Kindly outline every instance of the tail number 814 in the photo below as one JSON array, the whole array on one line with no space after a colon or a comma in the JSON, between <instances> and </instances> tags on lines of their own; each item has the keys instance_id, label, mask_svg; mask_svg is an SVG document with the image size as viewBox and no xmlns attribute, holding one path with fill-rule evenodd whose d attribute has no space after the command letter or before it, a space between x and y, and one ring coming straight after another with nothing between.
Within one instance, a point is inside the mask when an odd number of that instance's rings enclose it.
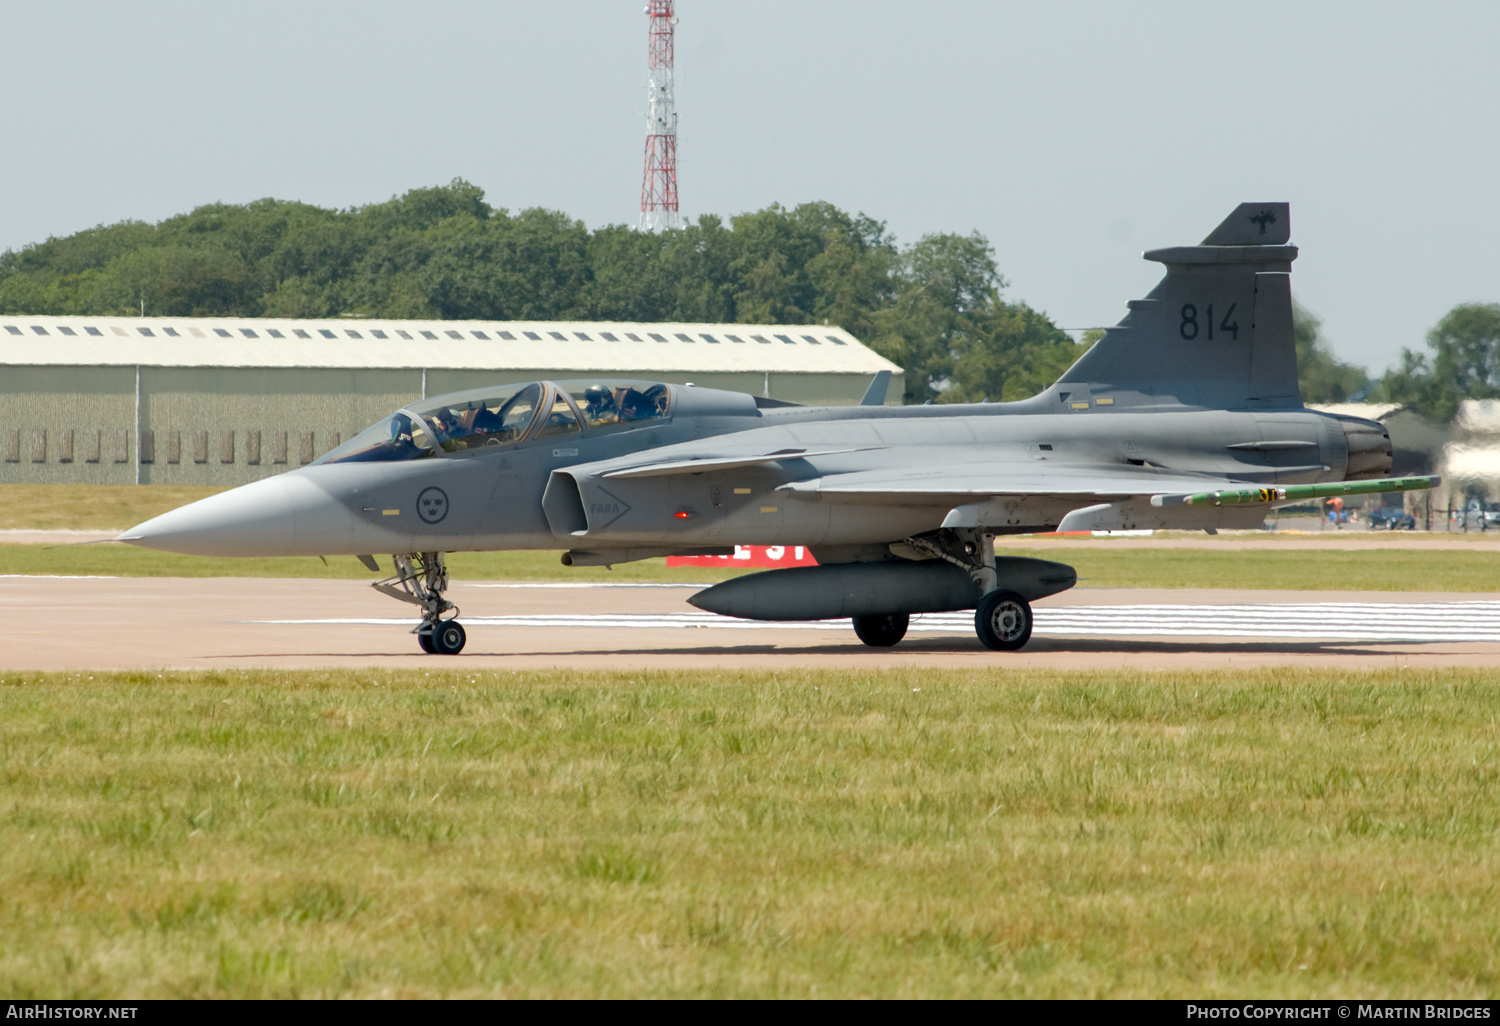
<instances>
[{"instance_id":1,"label":"tail number 814","mask_svg":"<svg viewBox=\"0 0 1500 1026\"><path fill-rule=\"evenodd\" d=\"M1182 305L1179 332L1184 340L1192 341L1197 339L1202 331L1206 331L1207 341L1213 341L1215 337L1215 322L1214 307L1212 302L1205 307L1201 324L1199 306L1190 303ZM1233 340L1237 341L1239 328L1237 321L1233 320L1237 304L1232 302L1216 329L1221 333L1228 333Z\"/></svg>"}]
</instances>

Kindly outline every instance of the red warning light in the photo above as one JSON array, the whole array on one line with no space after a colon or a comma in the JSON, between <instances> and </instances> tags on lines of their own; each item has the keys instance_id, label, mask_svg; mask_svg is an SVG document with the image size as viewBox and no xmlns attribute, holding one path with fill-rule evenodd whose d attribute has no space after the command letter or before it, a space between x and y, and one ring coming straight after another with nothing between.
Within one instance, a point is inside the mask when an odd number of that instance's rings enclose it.
<instances>
[{"instance_id":1,"label":"red warning light","mask_svg":"<svg viewBox=\"0 0 1500 1026\"><path fill-rule=\"evenodd\" d=\"M676 519L687 519L695 515L689 511L679 511L673 514Z\"/></svg>"}]
</instances>

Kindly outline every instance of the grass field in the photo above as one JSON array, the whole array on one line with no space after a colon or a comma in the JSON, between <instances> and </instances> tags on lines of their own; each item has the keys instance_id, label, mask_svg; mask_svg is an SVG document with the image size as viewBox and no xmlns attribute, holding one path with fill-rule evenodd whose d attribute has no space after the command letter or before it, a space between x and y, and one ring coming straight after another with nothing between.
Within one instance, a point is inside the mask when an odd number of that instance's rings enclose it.
<instances>
[{"instance_id":1,"label":"grass field","mask_svg":"<svg viewBox=\"0 0 1500 1026\"><path fill-rule=\"evenodd\" d=\"M1002 555L1028 555L1065 562L1077 568L1082 587L1218 588L1316 590L1436 591L1490 593L1500 590L1500 551L1386 549L1348 550L1245 550L1116 548L1103 541L1098 547L1059 549L1040 542L1032 546L1002 545ZM51 547L0 544L0 574L28 574L193 577L277 577L377 579L353 557L331 557L326 565L316 558L236 559L183 556L115 544ZM529 580L714 583L739 573L727 567L668 567L662 558L618 565L615 569L562 567L557 552L516 552L508 553L459 553L448 556L454 580ZM379 556L384 576L392 572L389 556Z\"/></svg>"},{"instance_id":2,"label":"grass field","mask_svg":"<svg viewBox=\"0 0 1500 1026\"><path fill-rule=\"evenodd\" d=\"M21 530L122 530L173 509L224 490L220 488L156 485L38 485L0 484L0 529Z\"/></svg>"},{"instance_id":3,"label":"grass field","mask_svg":"<svg viewBox=\"0 0 1500 1026\"><path fill-rule=\"evenodd\" d=\"M0 574L26 574L170 577L270 577L324 579L378 580L394 572L390 555L376 555L382 572L372 574L354 556L330 557L326 564L316 557L249 559L186 556L108 543L97 545L47 547L32 545L0 545ZM564 567L560 562L560 552L449 553L447 561L454 580L570 581L631 582L674 581L712 583L737 575L731 569L693 567L667 568L664 558L623 564L611 569L599 567Z\"/></svg>"},{"instance_id":4,"label":"grass field","mask_svg":"<svg viewBox=\"0 0 1500 1026\"><path fill-rule=\"evenodd\" d=\"M1228 674L852 673L711 674L311 673L16 675L0 677L0 984L6 997L511 996L1495 996L1500 989L1500 694L1498 673L1309 673L1289 669Z\"/></svg>"}]
</instances>

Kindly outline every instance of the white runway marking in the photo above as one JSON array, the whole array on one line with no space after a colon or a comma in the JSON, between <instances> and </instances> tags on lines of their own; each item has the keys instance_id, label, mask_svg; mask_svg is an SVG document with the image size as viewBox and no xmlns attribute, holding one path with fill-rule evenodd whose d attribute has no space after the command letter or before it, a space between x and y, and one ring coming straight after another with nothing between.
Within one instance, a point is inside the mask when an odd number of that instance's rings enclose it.
<instances>
[{"instance_id":1,"label":"white runway marking","mask_svg":"<svg viewBox=\"0 0 1500 1026\"><path fill-rule=\"evenodd\" d=\"M549 582L465 583L467 587L502 589L531 589L536 588L559 589L636 589L689 588L702 589L709 586L704 584L687 582L677 583L619 583L569 582L565 583Z\"/></svg>"},{"instance_id":2,"label":"white runway marking","mask_svg":"<svg viewBox=\"0 0 1500 1026\"><path fill-rule=\"evenodd\" d=\"M1034 634L1046 636L1214 637L1268 637L1371 642L1500 642L1500 601L1436 603L1361 603L1202 605L1154 605L1036 608ZM625 629L833 630L849 631L849 621L779 622L748 621L696 613L577 615L551 614L461 618L466 627ZM914 615L910 632L966 635L973 632L972 612ZM270 624L413 626L411 618L332 618L251 621Z\"/></svg>"},{"instance_id":3,"label":"white runway marking","mask_svg":"<svg viewBox=\"0 0 1500 1026\"><path fill-rule=\"evenodd\" d=\"M107 575L49 575L27 574L0 574L0 579L64 580L115 580L120 578Z\"/></svg>"}]
</instances>

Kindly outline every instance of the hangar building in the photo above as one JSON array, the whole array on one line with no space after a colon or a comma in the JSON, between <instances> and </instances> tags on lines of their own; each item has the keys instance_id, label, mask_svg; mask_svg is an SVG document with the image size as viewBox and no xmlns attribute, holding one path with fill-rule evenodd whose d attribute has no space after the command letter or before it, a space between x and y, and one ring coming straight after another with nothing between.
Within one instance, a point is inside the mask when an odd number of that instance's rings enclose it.
<instances>
[{"instance_id":1,"label":"hangar building","mask_svg":"<svg viewBox=\"0 0 1500 1026\"><path fill-rule=\"evenodd\" d=\"M233 486L308 463L394 410L426 396L491 384L607 375L738 390L778 400L812 404L857 403L877 371L892 371L887 402L900 403L903 371L839 328L818 326L628 323L329 320L0 316L0 483L141 483Z\"/></svg>"}]
</instances>

